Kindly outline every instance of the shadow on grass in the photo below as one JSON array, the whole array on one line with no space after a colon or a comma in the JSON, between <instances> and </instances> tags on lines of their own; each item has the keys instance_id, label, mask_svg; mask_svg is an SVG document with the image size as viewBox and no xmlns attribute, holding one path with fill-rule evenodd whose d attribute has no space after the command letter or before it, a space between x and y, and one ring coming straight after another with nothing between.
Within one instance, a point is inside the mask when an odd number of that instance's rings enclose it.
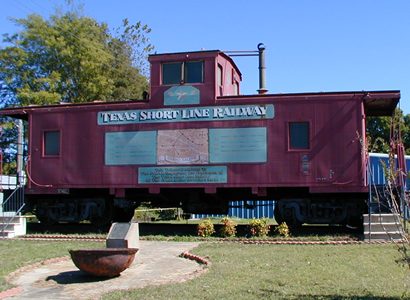
<instances>
[{"instance_id":1,"label":"shadow on grass","mask_svg":"<svg viewBox=\"0 0 410 300\"><path fill-rule=\"evenodd\" d=\"M399 264L404 265L410 268L410 250L409 245L404 245L403 243L398 249L399 253L401 254L401 258L400 259L396 259L395 262Z\"/></svg>"}]
</instances>

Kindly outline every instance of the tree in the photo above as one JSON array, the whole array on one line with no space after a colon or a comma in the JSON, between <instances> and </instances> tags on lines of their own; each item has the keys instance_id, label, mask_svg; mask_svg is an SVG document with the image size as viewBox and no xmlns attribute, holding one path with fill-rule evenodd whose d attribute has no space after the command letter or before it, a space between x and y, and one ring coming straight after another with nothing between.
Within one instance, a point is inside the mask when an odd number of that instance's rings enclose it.
<instances>
[{"instance_id":1,"label":"tree","mask_svg":"<svg viewBox=\"0 0 410 300\"><path fill-rule=\"evenodd\" d=\"M0 69L1 95L8 96L8 104L26 105L33 104L53 104L61 102L85 102L95 100L122 100L126 98L142 98L142 90L147 90L148 84L147 79L136 66L141 58L136 53L146 54L153 49L146 35L150 32L149 28L139 22L134 25L125 20L121 29L117 29L118 37L110 34L106 24L100 24L91 18L79 16L76 12L68 12L62 15L54 15L48 20L44 20L40 15L31 15L24 19L14 20L17 24L23 27L22 31L14 35L5 34L3 41L10 46L0 49Z\"/></svg>"},{"instance_id":2,"label":"tree","mask_svg":"<svg viewBox=\"0 0 410 300\"><path fill-rule=\"evenodd\" d=\"M148 83L146 79L148 75L147 53L151 52L153 48L146 36L151 30L140 22L133 25L129 23L128 19L124 19L123 24L121 28L117 28L116 33L117 38L111 40L109 44L110 51L113 55L114 59L112 63L112 78L114 78L114 89L111 97L116 100L129 99L134 99L141 96L143 92L148 90Z\"/></svg>"},{"instance_id":3,"label":"tree","mask_svg":"<svg viewBox=\"0 0 410 300\"><path fill-rule=\"evenodd\" d=\"M57 12L48 19L35 14L30 15L23 19L17 19L13 21L23 29L19 32L12 34L3 34L3 41L6 46L0 49L0 108L10 106L16 106L57 104L61 102L70 102L74 103L101 100L113 101L131 99L142 99L142 93L148 89L148 80L146 76L146 57L153 48L147 37L151 30L148 26L138 22L132 25L126 18L123 22L122 26L111 33L106 24L98 22L91 18L83 16L73 8L70 12L61 13ZM12 164L16 137L16 131L11 125L10 121L3 118L0 122L2 130L0 137L0 146L5 150L7 160L4 165Z\"/></svg>"},{"instance_id":4,"label":"tree","mask_svg":"<svg viewBox=\"0 0 410 300\"><path fill-rule=\"evenodd\" d=\"M2 163L3 169L3 174L16 174L17 168L17 162L16 158L17 150L17 134L18 136L17 128L11 119L5 118L4 119L0 128L0 150L2 150L3 159Z\"/></svg>"},{"instance_id":5,"label":"tree","mask_svg":"<svg viewBox=\"0 0 410 300\"><path fill-rule=\"evenodd\" d=\"M368 148L369 152L389 153L390 145L390 140L392 121L392 117L367 117L366 122L366 128ZM402 111L397 107L394 117L393 121L395 128L401 132L402 140L406 150L406 154L410 154L410 115L408 114L404 116Z\"/></svg>"},{"instance_id":6,"label":"tree","mask_svg":"<svg viewBox=\"0 0 410 300\"><path fill-rule=\"evenodd\" d=\"M410 114L408 114L404 116L403 121L404 121L403 128L401 132L402 134L402 138L404 146L406 150L406 154L409 154L410 156Z\"/></svg>"}]
</instances>

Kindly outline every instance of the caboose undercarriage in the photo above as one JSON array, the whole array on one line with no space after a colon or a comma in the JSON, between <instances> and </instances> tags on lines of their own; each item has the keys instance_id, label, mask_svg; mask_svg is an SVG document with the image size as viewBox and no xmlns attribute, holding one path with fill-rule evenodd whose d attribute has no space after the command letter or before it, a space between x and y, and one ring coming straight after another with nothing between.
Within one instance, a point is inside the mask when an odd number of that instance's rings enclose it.
<instances>
[{"instance_id":1,"label":"caboose undercarriage","mask_svg":"<svg viewBox=\"0 0 410 300\"><path fill-rule=\"evenodd\" d=\"M260 200L275 199L276 203L274 212L275 220L279 223L286 222L289 226L297 227L305 223L310 224L337 224L357 226L362 223L361 216L366 210L366 200L367 194L309 194L306 189L267 189L267 194L263 197L252 194L251 189L243 188L219 189L216 193L210 194L199 188L185 189L168 188L170 189L161 189L161 193L155 194L149 194L146 190L136 189L126 190L125 196L120 198L109 195L109 190L70 190L69 194L53 195L28 195L27 199L28 209L34 212L40 221L48 224L65 222L76 223L83 221L89 221L94 224L100 225L112 222L129 222L133 217L135 208L142 202L149 202L155 207L181 207L185 213L197 213L228 214L229 201L248 200L256 201Z\"/></svg>"},{"instance_id":2,"label":"caboose undercarriage","mask_svg":"<svg viewBox=\"0 0 410 300\"><path fill-rule=\"evenodd\" d=\"M117 222L128 222L133 218L136 202L126 199L120 199L109 197L104 190L74 190L70 194L60 195L51 194L43 195L45 194L26 195L26 211L30 211L34 213L40 222L47 224L64 223L78 223L84 221L89 221L94 224L99 225L104 225L114 221Z\"/></svg>"},{"instance_id":3,"label":"caboose undercarriage","mask_svg":"<svg viewBox=\"0 0 410 300\"><path fill-rule=\"evenodd\" d=\"M304 223L313 224L334 224L349 225L357 227L362 223L362 215L365 211L366 201L363 197L355 195L351 198L328 195L329 196L324 196L301 199L289 199L277 201L274 212L276 222L279 224L285 221L289 226L298 227Z\"/></svg>"}]
</instances>

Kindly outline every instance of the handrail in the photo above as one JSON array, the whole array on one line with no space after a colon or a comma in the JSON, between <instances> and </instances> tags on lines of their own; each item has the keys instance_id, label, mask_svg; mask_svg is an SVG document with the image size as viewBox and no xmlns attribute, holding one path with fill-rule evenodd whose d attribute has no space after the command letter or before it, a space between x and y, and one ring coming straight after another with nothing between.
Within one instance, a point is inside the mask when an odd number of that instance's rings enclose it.
<instances>
[{"instance_id":1,"label":"handrail","mask_svg":"<svg viewBox=\"0 0 410 300\"><path fill-rule=\"evenodd\" d=\"M5 214L5 210L6 205L10 205L8 203L14 199L16 203L11 203L11 209L14 213L7 222L5 222L3 227L0 231L0 239L3 235L1 234L4 233L8 227L21 212L25 206L24 197L24 186L20 186L13 190L13 191L3 203L1 203L1 214L4 218Z\"/></svg>"},{"instance_id":2,"label":"handrail","mask_svg":"<svg viewBox=\"0 0 410 300\"><path fill-rule=\"evenodd\" d=\"M0 233L3 233L12 222L13 222L17 215L19 215L23 208L24 208L25 204L24 202L23 204L16 212L13 216L11 216L7 223L4 223L4 225L2 229L1 228ZM0 238L2 238L2 234L0 234Z\"/></svg>"},{"instance_id":3,"label":"handrail","mask_svg":"<svg viewBox=\"0 0 410 300\"><path fill-rule=\"evenodd\" d=\"M4 212L4 208L8 201L9 202L12 198L13 200L13 197L16 193L21 191L22 188L24 191L24 187L22 186L17 187L14 191L13 189L13 191L3 203L1 204L2 208L2 212Z\"/></svg>"}]
</instances>

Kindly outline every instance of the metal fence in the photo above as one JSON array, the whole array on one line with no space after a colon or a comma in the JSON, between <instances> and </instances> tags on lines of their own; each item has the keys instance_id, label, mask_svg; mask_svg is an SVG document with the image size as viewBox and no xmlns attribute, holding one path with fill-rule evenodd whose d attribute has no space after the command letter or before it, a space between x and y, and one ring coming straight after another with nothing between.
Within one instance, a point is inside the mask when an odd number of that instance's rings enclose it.
<instances>
[{"instance_id":1,"label":"metal fence","mask_svg":"<svg viewBox=\"0 0 410 300\"><path fill-rule=\"evenodd\" d=\"M382 185L386 184L385 172L385 168L389 166L389 154L374 153L370 153L369 158L369 165L370 169L369 180L369 184L378 185ZM410 170L410 155L405 155L406 166L407 170ZM407 191L410 187L410 179L407 175L406 186Z\"/></svg>"},{"instance_id":2,"label":"metal fence","mask_svg":"<svg viewBox=\"0 0 410 300\"><path fill-rule=\"evenodd\" d=\"M369 158L368 180L369 186L371 186L369 201L369 213L376 213L383 212L387 213L392 211L392 203L389 201L390 197L388 192L386 189L386 168L390 167L389 154L370 153ZM407 196L409 192L410 186L409 169L410 171L410 155L406 155L405 160L407 175L404 188L406 190L397 191L398 193L402 193L399 198L400 200L400 211L404 220L410 220L410 209L408 205ZM388 196L384 196L386 192ZM397 159L395 163L397 164Z\"/></svg>"},{"instance_id":3,"label":"metal fence","mask_svg":"<svg viewBox=\"0 0 410 300\"><path fill-rule=\"evenodd\" d=\"M275 202L274 200L265 200L263 201L233 201L229 202L229 206L228 215L230 217L248 219L257 218L255 219L262 218L273 218L275 214L273 214ZM217 218L222 217L225 215L213 214L192 214L191 218L195 219L210 218Z\"/></svg>"}]
</instances>

